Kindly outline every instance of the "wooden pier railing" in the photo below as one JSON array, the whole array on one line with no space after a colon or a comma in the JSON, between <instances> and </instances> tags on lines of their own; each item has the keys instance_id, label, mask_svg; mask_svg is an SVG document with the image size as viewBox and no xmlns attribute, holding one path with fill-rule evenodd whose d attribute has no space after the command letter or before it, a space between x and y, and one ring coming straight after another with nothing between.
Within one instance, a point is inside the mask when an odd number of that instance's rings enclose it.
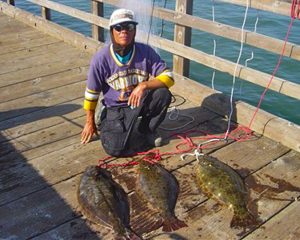
<instances>
[{"instance_id":1,"label":"wooden pier railing","mask_svg":"<svg viewBox=\"0 0 300 240\"><path fill-rule=\"evenodd\" d=\"M241 29L213 21L190 15L192 12L193 0L176 0L176 9L172 10L156 7L153 10L153 16L175 24L174 33L174 41L152 35L149 38L149 42L152 46L160 48L173 54L173 69L177 76L184 76L188 77L189 61L191 60L222 72L228 73L232 75L236 74L240 79L265 87L272 75L241 65L236 66L234 62L218 57L190 47L191 43L191 29L195 29L203 31L239 42L243 39L244 43L276 54L280 54L284 41L261 34L245 30L242 35ZM7 14L15 17L45 32L91 52L95 52L104 42L104 32L108 27L108 19L104 18L104 4L120 6L121 0L91 0L92 13L86 12L76 9L48 0L30 0L28 1L41 6L41 17L30 14L11 6L16 2L12 0L7 0L8 4L0 2L1 11ZM65 14L90 23L92 27L92 38L70 30L51 22L51 10ZM250 7L275 13L289 16L290 12L291 3L285 1L271 0L250 0ZM296 99L300 99L300 85L275 76L269 89ZM296 44L288 42L285 49L284 56L300 61L300 46ZM253 107L246 104L240 104L242 107L237 114L237 119L239 123L247 125L249 118L246 111L253 111ZM266 125L270 123L270 119L277 118L271 114L268 118L264 115L252 129L262 134L266 129ZM246 1L242 0L221 0L221 1L245 6ZM292 136L299 131L298 126L289 127ZM296 142L292 148L299 150L299 137L295 136ZM207 95L199 93L199 101ZM139 33L143 35L147 36L147 33ZM225 109L222 114L227 115ZM289 123L282 123L284 126Z\"/></svg>"},{"instance_id":2,"label":"wooden pier railing","mask_svg":"<svg viewBox=\"0 0 300 240\"><path fill-rule=\"evenodd\" d=\"M241 39L241 30L230 26L192 16L188 14L160 8L154 8L154 16L169 21L173 22L177 25L183 26L186 30L184 35L181 28L175 28L175 36L184 36L184 40L175 37L176 41L172 41L153 35L149 38L149 43L156 47L160 48L174 54L174 65L173 63L174 72L188 77L188 72L183 66L188 67L188 60L192 60L196 62L215 69L219 71L231 74L237 73L237 77L252 83L265 87L266 83L271 77L271 75L251 68L240 65L236 67L235 63L225 59L202 52L204 51L197 50L183 44L183 43L190 44L190 31L188 34L188 29L193 28L212 33L227 38L238 41ZM28 0L42 7L42 16L47 17L51 13L45 14L51 9L79 19L92 24L93 26L93 37L97 40L103 40L103 28L108 28L108 20L102 17L75 9L61 4L46 0ZM264 35L248 31L244 31L244 43L258 47L279 54L282 46L284 42ZM275 76L269 89L300 100L300 85ZM300 60L300 46L292 43L287 43L284 55L296 60ZM92 3L94 13L99 13L103 14L103 3L113 4L117 6L122 2L119 0L94 0ZM186 5L187 0L180 3L184 5L177 8L183 9Z\"/></svg>"}]
</instances>

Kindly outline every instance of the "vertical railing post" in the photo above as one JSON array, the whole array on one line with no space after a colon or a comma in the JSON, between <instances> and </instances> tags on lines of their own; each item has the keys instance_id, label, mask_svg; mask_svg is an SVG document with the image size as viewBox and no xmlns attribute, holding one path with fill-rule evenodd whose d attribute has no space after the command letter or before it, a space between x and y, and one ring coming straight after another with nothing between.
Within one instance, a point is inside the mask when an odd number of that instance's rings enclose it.
<instances>
[{"instance_id":1,"label":"vertical railing post","mask_svg":"<svg viewBox=\"0 0 300 240\"><path fill-rule=\"evenodd\" d=\"M191 28L189 27L185 27L178 24L175 24L174 31L174 41L183 44L187 46L191 46ZM173 70L174 72L184 76L189 77L189 70L190 62L189 60L179 56L175 55L174 54L173 61ZM192 14L193 8L193 0L176 0L176 11L180 13Z\"/></svg>"},{"instance_id":2,"label":"vertical railing post","mask_svg":"<svg viewBox=\"0 0 300 240\"><path fill-rule=\"evenodd\" d=\"M41 9L41 14L44 19L51 20L51 14L50 9L42 6Z\"/></svg>"},{"instance_id":3,"label":"vertical railing post","mask_svg":"<svg viewBox=\"0 0 300 240\"><path fill-rule=\"evenodd\" d=\"M103 2L99 2L95 0L91 0L91 11L94 15L103 17L104 15L104 6ZM104 42L104 30L103 28L93 24L92 27L92 38L93 38L99 41Z\"/></svg>"},{"instance_id":4,"label":"vertical railing post","mask_svg":"<svg viewBox=\"0 0 300 240\"><path fill-rule=\"evenodd\" d=\"M11 5L15 6L15 0L7 0L7 3Z\"/></svg>"}]
</instances>

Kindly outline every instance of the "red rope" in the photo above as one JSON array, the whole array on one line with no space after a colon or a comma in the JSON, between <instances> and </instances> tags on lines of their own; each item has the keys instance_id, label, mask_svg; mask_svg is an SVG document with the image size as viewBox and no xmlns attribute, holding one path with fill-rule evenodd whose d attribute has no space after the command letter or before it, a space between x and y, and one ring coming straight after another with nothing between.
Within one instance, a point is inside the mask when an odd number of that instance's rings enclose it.
<instances>
[{"instance_id":1,"label":"red rope","mask_svg":"<svg viewBox=\"0 0 300 240\"><path fill-rule=\"evenodd\" d=\"M261 96L258 104L250 122L248 126L249 129L251 129L251 127L263 100L267 91L268 91L271 84L279 68L283 57L290 32L295 18L298 17L299 19L300 1L300 0L293 0L291 7L291 18L290 22L285 38L283 47L279 58L276 66L268 83ZM296 11L296 9L298 5L298 9Z\"/></svg>"},{"instance_id":2,"label":"red rope","mask_svg":"<svg viewBox=\"0 0 300 240\"><path fill-rule=\"evenodd\" d=\"M225 140L225 134L217 135L209 134L208 132L199 130L192 130L187 132L179 134L172 134L171 137L176 137L182 141L175 146L175 151L160 153L159 149L155 149L148 151L144 152L140 152L128 157L133 157L142 156L140 160L136 161L134 160L124 163L107 163L107 161L114 157L106 157L98 160L99 164L97 165L102 168L128 167L138 165L142 161L146 161L154 164L162 160L163 157L181 154L188 153L198 148L198 144L195 144L194 140L209 140L216 139L216 142L209 142L200 146L200 150L207 149L213 146L218 143L218 140ZM239 127L234 130L228 135L229 140L238 141L243 141L248 140L251 135L252 137L252 131L244 127ZM193 138L188 135L192 134L205 134L201 137L193 137ZM242 130L242 134L237 137L232 136L237 132Z\"/></svg>"},{"instance_id":3,"label":"red rope","mask_svg":"<svg viewBox=\"0 0 300 240\"><path fill-rule=\"evenodd\" d=\"M298 18L299 20L300 8L300 0L293 0L291 7L291 15L290 13L292 19Z\"/></svg>"}]
</instances>

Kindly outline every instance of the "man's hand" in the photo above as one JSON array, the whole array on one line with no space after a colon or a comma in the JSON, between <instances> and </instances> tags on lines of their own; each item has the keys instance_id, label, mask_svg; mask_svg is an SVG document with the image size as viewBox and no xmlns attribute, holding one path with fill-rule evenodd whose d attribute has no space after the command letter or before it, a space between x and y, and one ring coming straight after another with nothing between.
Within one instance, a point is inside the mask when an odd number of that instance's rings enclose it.
<instances>
[{"instance_id":1,"label":"man's hand","mask_svg":"<svg viewBox=\"0 0 300 240\"><path fill-rule=\"evenodd\" d=\"M87 120L83 130L81 134L81 142L82 144L86 144L86 143L90 142L90 141L94 134L98 135L97 130L94 119L94 113L96 112L89 110L91 111L87 111Z\"/></svg>"},{"instance_id":2,"label":"man's hand","mask_svg":"<svg viewBox=\"0 0 300 240\"><path fill-rule=\"evenodd\" d=\"M141 100L144 95L145 91L147 88L147 82L142 82L135 88L134 89L130 95L128 101L128 106L132 106L134 108L139 106L141 102Z\"/></svg>"},{"instance_id":3,"label":"man's hand","mask_svg":"<svg viewBox=\"0 0 300 240\"><path fill-rule=\"evenodd\" d=\"M155 89L166 87L166 85L157 79L154 78L150 80L145 82L141 82L132 92L128 100L128 106L137 107L139 106L146 90L150 90Z\"/></svg>"}]
</instances>

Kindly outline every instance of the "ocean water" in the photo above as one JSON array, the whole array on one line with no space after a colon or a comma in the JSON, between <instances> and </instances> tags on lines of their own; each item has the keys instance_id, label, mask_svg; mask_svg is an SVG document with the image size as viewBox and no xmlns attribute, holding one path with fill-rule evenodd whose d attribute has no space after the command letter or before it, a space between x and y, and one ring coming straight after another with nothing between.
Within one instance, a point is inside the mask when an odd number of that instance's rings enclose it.
<instances>
[{"instance_id":1,"label":"ocean water","mask_svg":"<svg viewBox=\"0 0 300 240\"><path fill-rule=\"evenodd\" d=\"M147 0L143 1L135 0L124 0L123 6L131 8L136 12L144 11L144 14L137 14L140 22L139 26L143 31L158 35L171 40L173 39L173 32L174 24L157 19L146 17L151 13L153 5L170 9L175 9L175 0ZM245 14L245 8L212 0L194 0L193 15L212 20L213 18L213 8L215 21L241 28L242 26ZM290 20L288 17L249 8L246 21L245 29L254 31L256 22L256 31L262 34L284 40ZM240 43L197 30L192 30L192 47L213 55L214 47L214 40L216 43L215 55L236 62L240 51ZM300 125L300 101L277 93L273 91L269 90L266 95L262 104L261 108L278 116ZM190 72L190 78L208 86L212 87L229 95L232 87L233 77L227 74L215 70L215 79L212 81L214 70L197 63L191 61ZM253 59L247 62L247 66L267 73L272 74L277 63L279 55L271 53L255 47L244 45L242 55L240 60L240 64L245 65L245 61L250 58L253 52ZM234 88L234 98L242 100L256 107L264 88L255 85L237 78ZM300 61L296 61L283 56L282 62L276 76L292 82L300 84ZM91 29L90 25L84 22L62 14L52 11L52 20L64 26L89 36L91 35ZM55 0L55 2L61 3L90 13L90 0ZM300 45L300 20L295 20L288 41ZM40 8L33 4L23 0L16 0L16 6L33 13L40 14ZM172 55L162 50L156 49L171 68L172 66ZM111 12L116 8L105 3L105 17L109 18ZM106 38L109 42L109 37L106 31ZM147 42L147 38L140 41ZM142 1L144 5L140 5Z\"/></svg>"}]
</instances>

